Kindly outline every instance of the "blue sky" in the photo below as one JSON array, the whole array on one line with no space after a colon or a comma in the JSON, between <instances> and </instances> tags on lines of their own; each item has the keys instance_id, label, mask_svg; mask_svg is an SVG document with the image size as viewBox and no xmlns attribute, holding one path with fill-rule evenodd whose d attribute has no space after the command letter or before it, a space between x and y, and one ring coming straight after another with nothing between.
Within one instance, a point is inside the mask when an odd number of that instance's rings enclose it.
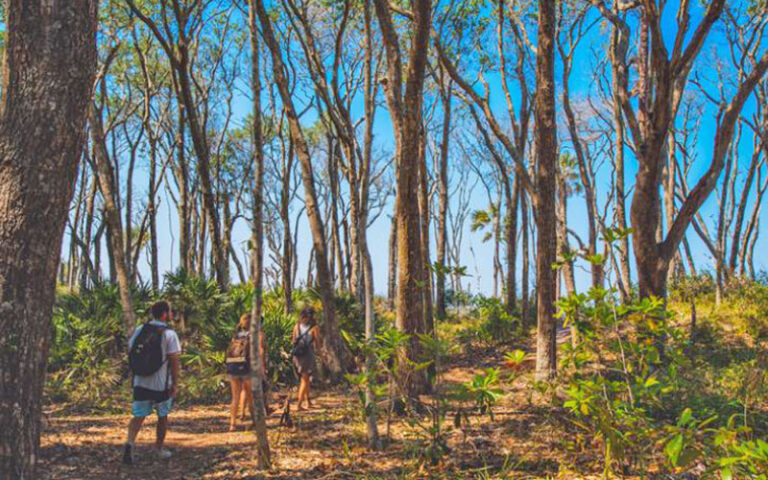
<instances>
[{"instance_id":1,"label":"blue sky","mask_svg":"<svg viewBox=\"0 0 768 480\"><path fill-rule=\"evenodd\" d=\"M493 279L493 258L492 243L483 243L484 232L470 232L469 220L464 226L461 264L466 266L470 277L465 279L465 287L469 287L473 292L492 293ZM574 105L585 98L592 87L592 72L596 59L594 53L604 51L606 29L598 23L590 32L579 47L570 81ZM178 264L178 225L175 208L164 189L160 194L159 227L159 266L161 273L176 268ZM373 262L375 290L382 295L386 291L389 235L392 204L390 199L386 212L369 228L369 246ZM698 143L695 148L698 158L689 178L691 185L709 165L715 129L715 108L710 105L704 111ZM711 74L711 67L722 53L724 37L720 26L716 26L700 55L696 69L704 75ZM383 155L391 154L394 148L391 126L386 108L382 105L376 112L374 148ZM306 217L299 222L298 263L299 284L304 280L311 244L311 239ZM586 239L586 216L582 195L574 195L569 200L569 227ZM703 244L690 228L688 235L699 270L711 268L712 260ZM246 221L238 221L233 232L233 244L241 259L245 263L245 250L250 233ZM235 125L240 125L252 107L246 93L238 93L234 99ZM469 206L471 210L488 208L488 199L477 178L470 178L468 184L476 184ZM598 175L596 185L601 203L610 187L610 164L605 164ZM674 2L670 2L663 23L665 37L672 40L676 31ZM500 117L505 108L498 78L491 77L492 100ZM702 209L702 215L712 227L717 201L714 193ZM626 187L631 189L637 166L628 149ZM588 285L589 273L585 265L579 264L576 270L577 284L581 289ZM143 168L136 174L137 196L143 196L146 191L146 172ZM745 134L739 149L747 156L751 151L751 135ZM766 268L768 259L757 248L756 266L758 270ZM139 262L141 274L145 281L150 278L146 255ZM693 1L692 25L698 24L702 6ZM451 157L451 162L461 162L463 153L454 142ZM311 124L317 116L312 111L304 117L305 124ZM754 101L750 100L744 112L754 111ZM467 135L457 124L455 134ZM454 176L452 188L456 189L459 179ZM292 207L295 213L301 208L298 202ZM555 74L560 85L560 66ZM434 117L441 118L439 106ZM236 270L232 264L233 280L236 276ZM567 133L562 128L558 135L563 136ZM568 150L568 141L561 148ZM434 259L434 231L432 237ZM64 252L68 248L65 237ZM454 197L451 207L456 208ZM243 64L243 72L248 71Z\"/></svg>"}]
</instances>

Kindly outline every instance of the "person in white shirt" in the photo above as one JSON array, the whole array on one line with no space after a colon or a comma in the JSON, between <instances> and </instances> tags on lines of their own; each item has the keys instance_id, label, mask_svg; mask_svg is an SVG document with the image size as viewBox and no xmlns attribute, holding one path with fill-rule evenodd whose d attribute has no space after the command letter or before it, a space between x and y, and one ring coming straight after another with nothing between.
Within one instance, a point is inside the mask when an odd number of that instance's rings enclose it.
<instances>
[{"instance_id":1,"label":"person in white shirt","mask_svg":"<svg viewBox=\"0 0 768 480\"><path fill-rule=\"evenodd\" d=\"M181 348L178 335L169 325L173 319L171 305L166 301L159 301L151 306L152 319L137 328L129 340L129 351L133 350L134 344L141 334L142 330L147 329L144 338L151 334L162 335L160 342L162 353L162 364L154 373L147 375L133 374L133 392L132 417L128 425L128 434L124 449L123 462L132 465L134 444L145 418L155 410L158 417L155 447L158 457L165 459L170 458L171 454L164 446L168 425L168 417L176 394L179 377Z\"/></svg>"}]
</instances>

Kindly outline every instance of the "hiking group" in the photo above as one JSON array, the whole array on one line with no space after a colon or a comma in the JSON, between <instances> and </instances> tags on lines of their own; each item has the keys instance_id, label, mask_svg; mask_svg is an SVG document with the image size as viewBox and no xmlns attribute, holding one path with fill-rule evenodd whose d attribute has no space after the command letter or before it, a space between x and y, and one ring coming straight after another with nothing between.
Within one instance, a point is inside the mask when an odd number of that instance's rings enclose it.
<instances>
[{"instance_id":1,"label":"hiking group","mask_svg":"<svg viewBox=\"0 0 768 480\"><path fill-rule=\"evenodd\" d=\"M157 416L155 451L159 459L168 459L173 455L164 446L168 425L168 420L179 385L181 344L178 334L172 329L173 311L168 301L157 301L150 309L151 318L135 330L128 342L128 357L130 370L133 376L133 399L126 441L123 453L123 463L131 465L134 460L134 444L145 418L155 412ZM252 423L255 419L252 391L252 382L259 373L264 395L264 403L267 415L272 412L269 403L270 390L267 378L267 342L263 329L259 329L257 371L253 371L251 359L251 314L242 314L226 352L226 369L231 389L229 431L235 430L238 414L241 410L243 420L248 407ZM314 311L310 306L302 310L292 333L292 364L299 381L297 399L299 411L312 407L310 395L311 380L316 368L315 349L321 339L314 317Z\"/></svg>"}]
</instances>

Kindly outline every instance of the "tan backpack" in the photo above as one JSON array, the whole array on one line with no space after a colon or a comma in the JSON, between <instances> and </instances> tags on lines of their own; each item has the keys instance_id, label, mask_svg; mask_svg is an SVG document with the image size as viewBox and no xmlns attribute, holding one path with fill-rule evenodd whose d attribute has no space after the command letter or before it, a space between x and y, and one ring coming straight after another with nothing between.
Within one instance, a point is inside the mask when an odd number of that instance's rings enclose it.
<instances>
[{"instance_id":1,"label":"tan backpack","mask_svg":"<svg viewBox=\"0 0 768 480\"><path fill-rule=\"evenodd\" d=\"M228 347L226 357L226 363L249 363L249 341L250 335L239 337L236 335L231 341Z\"/></svg>"}]
</instances>

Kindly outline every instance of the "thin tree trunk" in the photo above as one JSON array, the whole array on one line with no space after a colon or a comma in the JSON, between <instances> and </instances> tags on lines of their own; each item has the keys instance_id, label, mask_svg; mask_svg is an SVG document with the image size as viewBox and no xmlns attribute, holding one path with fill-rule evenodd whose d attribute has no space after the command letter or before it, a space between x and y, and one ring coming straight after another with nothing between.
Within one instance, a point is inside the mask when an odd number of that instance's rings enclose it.
<instances>
[{"instance_id":1,"label":"thin tree trunk","mask_svg":"<svg viewBox=\"0 0 768 480\"><path fill-rule=\"evenodd\" d=\"M521 194L521 213L522 253L522 279L521 286L522 290L521 303L521 311L522 323L527 327L530 323L530 304L529 297L530 292L529 281L530 277L529 273L530 267L529 236L529 217L527 195L524 190Z\"/></svg>"},{"instance_id":2,"label":"thin tree trunk","mask_svg":"<svg viewBox=\"0 0 768 480\"><path fill-rule=\"evenodd\" d=\"M438 212L436 242L437 257L436 286L436 314L439 320L446 318L445 282L446 245L447 239L448 183L448 169L452 112L452 82L448 81L447 85L441 88L441 96L443 112L442 137L440 147L438 174Z\"/></svg>"},{"instance_id":3,"label":"thin tree trunk","mask_svg":"<svg viewBox=\"0 0 768 480\"><path fill-rule=\"evenodd\" d=\"M131 295L131 287L130 274L126 264L126 255L124 251L122 228L118 210L116 193L114 189L115 182L112 164L106 146L101 114L92 101L89 111L89 119L91 139L93 146L93 161L98 173L99 185L104 204L105 219L109 227L108 238L111 248L118 284L123 317L128 337L134 332L136 320ZM103 95L106 90L102 86Z\"/></svg>"},{"instance_id":4,"label":"thin tree trunk","mask_svg":"<svg viewBox=\"0 0 768 480\"><path fill-rule=\"evenodd\" d=\"M397 223L393 216L391 223L389 246L388 281L388 298L389 308L393 310L396 302L397 282Z\"/></svg>"},{"instance_id":5,"label":"thin tree trunk","mask_svg":"<svg viewBox=\"0 0 768 480\"><path fill-rule=\"evenodd\" d=\"M370 0L364 0L363 6L365 39L364 68L365 128L362 171L361 176L364 182L361 189L364 194L359 197L361 203L359 217L356 221L356 227L358 231L358 248L362 265L364 286L364 309L365 337L367 342L372 342L376 334L376 329L374 311L374 292L373 269L367 239L368 174L370 167L372 151L375 97L373 62L373 45L372 22L370 6ZM369 447L373 449L381 448L377 422L376 398L371 378L365 391L366 419L366 428ZM375 356L373 352L369 351L366 358L366 372L372 372L375 368Z\"/></svg>"},{"instance_id":6,"label":"thin tree trunk","mask_svg":"<svg viewBox=\"0 0 768 480\"><path fill-rule=\"evenodd\" d=\"M620 92L622 87L621 83L625 77L621 72L627 53L627 41L620 28L614 27L611 37L611 46L610 51L613 100L612 110L615 133L614 159L615 165L615 198L616 206L614 216L614 221L617 227L625 233L627 230L626 200L625 185L625 156L624 151L625 145L625 130L621 103ZM629 256L629 236L624 234L619 241L618 247L620 271L619 286L623 297L627 300L631 287L631 274Z\"/></svg>"},{"instance_id":7,"label":"thin tree trunk","mask_svg":"<svg viewBox=\"0 0 768 480\"><path fill-rule=\"evenodd\" d=\"M537 253L536 257L537 287L537 337L536 376L540 379L554 378L556 372L556 331L555 314L556 280L552 267L556 260L557 215L556 208L557 147L554 72L554 41L556 33L556 4L548 0L539 0L537 54L536 58L535 129L535 152L537 163L536 180L536 195Z\"/></svg>"},{"instance_id":8,"label":"thin tree trunk","mask_svg":"<svg viewBox=\"0 0 768 480\"><path fill-rule=\"evenodd\" d=\"M418 170L419 180L418 202L420 225L420 244L422 260L423 297L424 319L424 333L431 335L434 331L433 304L432 292L433 288L431 271L430 250L430 240L429 229L431 213L429 201L428 184L428 177L426 169L426 132L422 129L420 144Z\"/></svg>"},{"instance_id":9,"label":"thin tree trunk","mask_svg":"<svg viewBox=\"0 0 768 480\"><path fill-rule=\"evenodd\" d=\"M342 342L336 317L335 311L333 285L328 268L328 253L326 248L324 227L321 216L314 183L314 176L311 157L293 101L285 74L285 70L281 50L274 33L269 16L261 2L256 2L256 12L262 27L262 34L271 53L274 76L274 80L280 93L288 120L291 134L301 166L307 216L312 234L318 284L325 320L322 326L324 340L321 355L325 367L334 379L339 379L346 368L346 350Z\"/></svg>"},{"instance_id":10,"label":"thin tree trunk","mask_svg":"<svg viewBox=\"0 0 768 480\"><path fill-rule=\"evenodd\" d=\"M253 142L254 164L253 208L251 261L252 277L254 287L253 304L250 326L250 355L253 397L254 421L257 440L256 456L259 469L266 470L271 467L270 450L267 432L264 392L262 388L262 379L267 378L261 360L261 335L263 268L263 206L264 174L265 168L261 119L261 85L259 56L258 28L254 3L259 0L249 0L249 32L251 51L251 79L253 95L253 129L252 134Z\"/></svg>"},{"instance_id":11,"label":"thin tree trunk","mask_svg":"<svg viewBox=\"0 0 768 480\"><path fill-rule=\"evenodd\" d=\"M568 239L567 204L567 188L563 175L558 173L557 192L558 201L556 210L558 219L557 221L558 229L557 242L558 240L558 254L561 258L562 264L562 279L568 296L575 294L575 286L574 263L571 257L571 252ZM593 267L593 287L594 285L594 265ZM558 287L557 292L559 296L560 290Z\"/></svg>"},{"instance_id":12,"label":"thin tree trunk","mask_svg":"<svg viewBox=\"0 0 768 480\"><path fill-rule=\"evenodd\" d=\"M91 265L91 268L84 268L81 270L80 285L80 291L85 290L88 285L88 279L89 273L91 282L95 282L97 279L96 269L90 262L90 252L91 244L95 243L93 237L93 226L95 207L95 200L98 189L98 183L97 178L93 176L86 202L86 215L84 231L82 240L83 242L81 256L83 265Z\"/></svg>"},{"instance_id":13,"label":"thin tree trunk","mask_svg":"<svg viewBox=\"0 0 768 480\"><path fill-rule=\"evenodd\" d=\"M179 226L179 248L180 268L188 273L192 273L193 268L191 259L193 251L190 247L192 242L193 235L191 232L191 219L189 177L187 161L185 153L185 117L183 108L179 103L178 110L178 137L179 144L177 150L177 167L175 171L179 187L179 204L178 208Z\"/></svg>"},{"instance_id":14,"label":"thin tree trunk","mask_svg":"<svg viewBox=\"0 0 768 480\"><path fill-rule=\"evenodd\" d=\"M515 179L510 191L510 180L506 174L502 180L505 193L507 208L507 213L505 223L506 253L507 261L505 301L507 314L514 314L517 308L517 281L516 276L517 254L517 239L518 209L521 193L521 184L516 174Z\"/></svg>"}]
</instances>

